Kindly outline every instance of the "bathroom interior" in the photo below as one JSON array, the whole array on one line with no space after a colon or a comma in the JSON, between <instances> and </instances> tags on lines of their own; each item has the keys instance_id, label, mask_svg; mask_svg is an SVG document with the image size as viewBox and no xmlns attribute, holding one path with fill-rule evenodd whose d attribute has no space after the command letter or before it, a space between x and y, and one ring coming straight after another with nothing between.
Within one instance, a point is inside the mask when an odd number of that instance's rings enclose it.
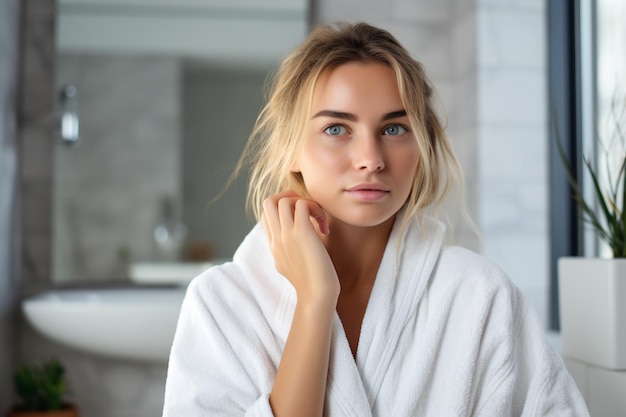
<instances>
[{"instance_id":1,"label":"bathroom interior","mask_svg":"<svg viewBox=\"0 0 626 417\"><path fill-rule=\"evenodd\" d=\"M147 417L161 414L169 348L185 288L190 279L210 265L227 261L253 224L245 210L245 173L224 191L264 99L265 83L283 55L302 40L313 24L340 21L366 21L390 30L425 67L445 105L448 131L464 171L469 212L478 226L480 237L460 221L455 222L455 241L490 258L504 269L536 309L556 350L561 346L554 310L555 251L549 108L552 25L568 2L547 0L236 0L186 0L174 3L161 0L10 0L0 3L0 305L0 413L15 401L11 377L18 364L58 358L66 368L71 398L86 417ZM614 72L624 68L625 33L613 24L626 16L626 8L614 0L580 1L604 31L593 40L621 38L598 46L597 58ZM626 386L626 371L597 376L595 391L586 391L591 371L566 361L594 415L607 416L616 411L626 412L626 398L610 393ZM600 94L602 67L597 67Z\"/></svg>"}]
</instances>

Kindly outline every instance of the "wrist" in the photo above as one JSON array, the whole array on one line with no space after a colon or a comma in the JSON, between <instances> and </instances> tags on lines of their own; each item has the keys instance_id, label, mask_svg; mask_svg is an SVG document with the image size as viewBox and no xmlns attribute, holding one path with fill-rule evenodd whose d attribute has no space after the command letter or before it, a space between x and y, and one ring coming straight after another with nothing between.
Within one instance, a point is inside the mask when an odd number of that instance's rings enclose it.
<instances>
[{"instance_id":1,"label":"wrist","mask_svg":"<svg viewBox=\"0 0 626 417\"><path fill-rule=\"evenodd\" d=\"M325 317L331 317L335 314L338 299L338 295L331 294L314 296L302 296L298 293L296 308L306 313L318 318Z\"/></svg>"}]
</instances>

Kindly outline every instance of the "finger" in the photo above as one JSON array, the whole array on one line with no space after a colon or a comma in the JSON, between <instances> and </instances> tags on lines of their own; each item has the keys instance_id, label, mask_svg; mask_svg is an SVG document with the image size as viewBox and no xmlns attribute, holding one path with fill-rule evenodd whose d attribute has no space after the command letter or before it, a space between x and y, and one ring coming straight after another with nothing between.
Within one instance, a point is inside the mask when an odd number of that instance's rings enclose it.
<instances>
[{"instance_id":1,"label":"finger","mask_svg":"<svg viewBox=\"0 0 626 417\"><path fill-rule=\"evenodd\" d=\"M271 243L272 241L272 236L270 227L268 223L267 217L265 211L262 214L261 219L263 226L264 229L269 242Z\"/></svg>"},{"instance_id":2,"label":"finger","mask_svg":"<svg viewBox=\"0 0 626 417\"><path fill-rule=\"evenodd\" d=\"M294 223L293 216L294 218L294 207L298 199L294 197L282 197L278 202L278 214L281 227L282 230L292 230Z\"/></svg>"},{"instance_id":3,"label":"finger","mask_svg":"<svg viewBox=\"0 0 626 417\"><path fill-rule=\"evenodd\" d=\"M274 199L276 203L277 202L282 198L291 197L303 198L303 196L295 191L290 189L291 190L286 190L276 194L268 198Z\"/></svg>"},{"instance_id":4,"label":"finger","mask_svg":"<svg viewBox=\"0 0 626 417\"><path fill-rule=\"evenodd\" d=\"M324 235L329 235L329 226L326 214L322 207L317 203L312 200L306 199L301 199L297 202L303 206L307 215L306 220L309 221L311 217L316 223L320 232Z\"/></svg>"},{"instance_id":5,"label":"finger","mask_svg":"<svg viewBox=\"0 0 626 417\"><path fill-rule=\"evenodd\" d=\"M277 210L275 199L271 197L264 200L263 205L264 210L263 213L263 217L265 218L266 232L270 238L270 242L273 242L276 235L280 230L280 223Z\"/></svg>"}]
</instances>

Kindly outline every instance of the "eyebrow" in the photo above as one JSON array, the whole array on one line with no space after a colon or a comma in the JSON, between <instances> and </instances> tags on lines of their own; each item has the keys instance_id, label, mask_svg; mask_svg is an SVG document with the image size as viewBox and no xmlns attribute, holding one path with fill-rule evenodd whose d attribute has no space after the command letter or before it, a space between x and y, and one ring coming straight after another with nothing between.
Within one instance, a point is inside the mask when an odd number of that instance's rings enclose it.
<instances>
[{"instance_id":1,"label":"eyebrow","mask_svg":"<svg viewBox=\"0 0 626 417\"><path fill-rule=\"evenodd\" d=\"M322 110L315 114L312 118L323 117L330 117L342 119L350 121L357 121L357 116L351 113L342 112L331 110ZM405 117L407 114L405 109L395 111L384 114L381 120L385 121L402 117Z\"/></svg>"}]
</instances>

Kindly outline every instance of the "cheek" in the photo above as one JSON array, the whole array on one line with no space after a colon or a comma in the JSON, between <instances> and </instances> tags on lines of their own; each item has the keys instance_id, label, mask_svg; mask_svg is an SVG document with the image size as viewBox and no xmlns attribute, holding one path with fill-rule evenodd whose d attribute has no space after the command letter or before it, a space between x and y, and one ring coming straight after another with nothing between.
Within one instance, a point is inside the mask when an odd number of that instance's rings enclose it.
<instances>
[{"instance_id":1,"label":"cheek","mask_svg":"<svg viewBox=\"0 0 626 417\"><path fill-rule=\"evenodd\" d=\"M407 176L412 178L416 171L419 164L419 153L417 147L411 147L411 148L400 151L396 154L396 168L404 172Z\"/></svg>"},{"instance_id":2,"label":"cheek","mask_svg":"<svg viewBox=\"0 0 626 417\"><path fill-rule=\"evenodd\" d=\"M397 164L396 167L398 169L397 174L401 178L400 183L404 193L406 193L406 198L408 198L415 181L415 177L417 176L420 163L419 159L419 155L417 151L412 152L407 150Z\"/></svg>"},{"instance_id":3,"label":"cheek","mask_svg":"<svg viewBox=\"0 0 626 417\"><path fill-rule=\"evenodd\" d=\"M330 170L337 171L341 164L341 153L331 147L317 146L309 146L304 147L301 155L297 162L301 171L305 177L318 176L322 176Z\"/></svg>"}]
</instances>

